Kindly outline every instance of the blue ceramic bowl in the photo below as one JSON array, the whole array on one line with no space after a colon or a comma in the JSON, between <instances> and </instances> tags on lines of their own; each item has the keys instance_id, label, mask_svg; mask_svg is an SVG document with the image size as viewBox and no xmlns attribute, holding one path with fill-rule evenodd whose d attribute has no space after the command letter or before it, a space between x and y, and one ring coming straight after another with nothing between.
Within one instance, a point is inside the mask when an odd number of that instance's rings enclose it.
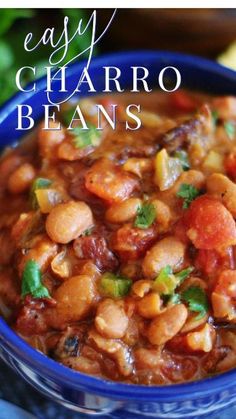
<instances>
[{"instance_id":1,"label":"blue ceramic bowl","mask_svg":"<svg viewBox=\"0 0 236 419\"><path fill-rule=\"evenodd\" d=\"M235 370L210 378L190 383L167 386L136 386L111 382L75 372L59 364L33 349L29 346L8 327L4 320L0 318L0 354L3 359L26 380L45 395L70 408L81 412L105 416L110 413L109 417L116 418L130 418L145 417L166 418L195 417L199 415L208 414L236 402L236 374ZM176 66L182 74L182 86L219 94L231 94L236 95L236 73L217 64L201 58L172 53L139 51L135 52L117 53L93 59L90 68L90 74L95 82L97 91L101 92L104 86L102 65L119 66L122 72L121 81L125 88L129 88L131 83L131 75L130 66L146 66L150 71L151 82L155 84L161 69L166 66ZM45 88L45 78L41 78L37 85L37 93L18 93L0 109L0 141L1 147L12 143L21 137L25 132L15 130L17 118L16 104L26 103L34 107L34 117L37 121L42 117L43 111L41 105L47 103ZM76 85L83 63L79 63L70 67L67 73L67 80L71 88ZM58 90L59 82L55 80L53 89ZM62 95L57 92L53 98L57 99ZM86 95L84 90L79 96Z\"/></svg>"}]
</instances>

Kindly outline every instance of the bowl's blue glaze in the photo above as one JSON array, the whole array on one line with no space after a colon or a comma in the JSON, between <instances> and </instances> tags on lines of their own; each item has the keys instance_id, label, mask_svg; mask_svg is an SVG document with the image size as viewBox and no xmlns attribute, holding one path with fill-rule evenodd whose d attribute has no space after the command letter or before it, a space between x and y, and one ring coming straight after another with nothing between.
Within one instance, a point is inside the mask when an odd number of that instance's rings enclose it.
<instances>
[{"instance_id":1,"label":"bowl's blue glaze","mask_svg":"<svg viewBox=\"0 0 236 419\"><path fill-rule=\"evenodd\" d=\"M0 318L0 356L31 384L46 395L70 408L83 412L106 415L105 413L113 412L111 417L135 418L141 416L167 418L194 417L215 411L236 402L236 371L234 370L215 377L191 383L160 387L135 386L110 382L75 372L53 361L30 347L8 327L4 320ZM112 54L94 59L90 67L90 74L95 83L98 92L104 88L102 65L119 66L122 72L121 81L124 87L129 88L131 81L130 66L145 66L150 70L152 83L156 82L160 70L165 66L175 66L180 70L182 77L182 86L188 87L219 94L236 94L236 73L217 64L200 58L172 53L142 51ZM38 90L34 93L19 93L7 102L0 110L0 143L2 147L20 138L24 132L15 130L17 118L16 105L20 103L26 103L34 107L34 119L38 120L42 117L43 111L42 105L48 102L44 91L46 83L43 77L38 83ZM67 80L70 87L75 86L83 64L79 63L70 67L67 73ZM57 90L59 81L54 81L54 89ZM58 99L60 94L55 94L54 98Z\"/></svg>"}]
</instances>

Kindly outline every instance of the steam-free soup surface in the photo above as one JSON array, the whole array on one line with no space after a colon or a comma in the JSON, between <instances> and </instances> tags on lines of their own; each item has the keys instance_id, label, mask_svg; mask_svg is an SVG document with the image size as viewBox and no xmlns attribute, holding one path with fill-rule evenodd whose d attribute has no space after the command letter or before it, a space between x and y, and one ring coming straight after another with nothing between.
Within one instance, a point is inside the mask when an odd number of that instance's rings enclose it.
<instances>
[{"instance_id":1,"label":"steam-free soup surface","mask_svg":"<svg viewBox=\"0 0 236 419\"><path fill-rule=\"evenodd\" d=\"M113 380L139 384L156 385L177 383L198 379L233 368L236 364L236 337L234 329L236 318L236 264L235 256L236 234L235 220L236 214L236 98L228 97L214 98L182 91L173 94L155 93L148 95L120 95L81 100L79 104L89 125L89 131L82 131L78 125L71 133L66 128L70 112L67 108L58 116L62 123L62 130L45 131L41 124L30 137L15 148L5 150L0 162L0 265L0 286L1 310L14 330L35 348L68 367L84 373ZM103 117L104 131L96 131L95 103L101 103L109 112L111 103L117 103L117 126L114 132ZM125 109L129 103L141 104L142 127L138 130L126 130L126 121L132 128L133 120L128 118Z\"/></svg>"}]
</instances>

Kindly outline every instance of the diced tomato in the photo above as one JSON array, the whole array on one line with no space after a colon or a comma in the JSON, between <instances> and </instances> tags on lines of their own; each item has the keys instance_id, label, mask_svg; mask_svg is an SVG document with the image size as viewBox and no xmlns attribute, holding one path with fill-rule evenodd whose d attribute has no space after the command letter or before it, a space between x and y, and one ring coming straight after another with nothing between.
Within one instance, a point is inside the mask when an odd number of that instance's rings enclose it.
<instances>
[{"instance_id":1,"label":"diced tomato","mask_svg":"<svg viewBox=\"0 0 236 419\"><path fill-rule=\"evenodd\" d=\"M230 212L225 208L223 204L216 199L205 195L198 198L192 202L188 211L188 228L187 235L193 243L196 248L201 249L216 249L225 248L236 244L236 229L235 222Z\"/></svg>"},{"instance_id":2,"label":"diced tomato","mask_svg":"<svg viewBox=\"0 0 236 419\"><path fill-rule=\"evenodd\" d=\"M133 191L139 187L139 182L134 176L127 172L123 170L119 167L114 165L110 160L106 159L101 159L93 165L86 175L85 178L85 185L88 190L103 199L110 203L119 202L129 197Z\"/></svg>"},{"instance_id":3,"label":"diced tomato","mask_svg":"<svg viewBox=\"0 0 236 419\"><path fill-rule=\"evenodd\" d=\"M195 100L189 96L189 94L184 91L180 91L182 90L174 92L170 95L171 105L178 109L179 110L185 112L192 112L196 110L197 106L197 104Z\"/></svg>"},{"instance_id":4,"label":"diced tomato","mask_svg":"<svg viewBox=\"0 0 236 419\"><path fill-rule=\"evenodd\" d=\"M219 253L218 251L214 250L206 250L200 249L197 256L195 260L195 263L196 267L206 274L209 275L215 273L218 269L227 268L234 269L234 265L233 248L229 247L224 250L224 252Z\"/></svg>"},{"instance_id":5,"label":"diced tomato","mask_svg":"<svg viewBox=\"0 0 236 419\"><path fill-rule=\"evenodd\" d=\"M236 150L234 151L233 151L227 156L226 157L224 161L224 164L226 172L228 175L229 176L235 180L236 178Z\"/></svg>"}]
</instances>

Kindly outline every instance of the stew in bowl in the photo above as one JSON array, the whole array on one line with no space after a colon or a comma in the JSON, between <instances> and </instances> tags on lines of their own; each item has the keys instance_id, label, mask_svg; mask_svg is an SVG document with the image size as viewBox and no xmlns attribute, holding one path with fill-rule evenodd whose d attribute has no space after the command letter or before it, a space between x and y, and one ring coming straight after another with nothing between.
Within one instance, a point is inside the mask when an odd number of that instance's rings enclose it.
<instances>
[{"instance_id":1,"label":"stew in bowl","mask_svg":"<svg viewBox=\"0 0 236 419\"><path fill-rule=\"evenodd\" d=\"M31 135L15 147L5 149L0 162L0 225L1 263L0 280L1 311L13 329L33 347L68 367L91 375L134 384L161 385L184 382L198 379L234 368L236 364L236 256L235 252L236 234L236 98L207 96L183 90L170 94L156 92L147 95L140 94L142 128L138 130L126 130L127 115L125 109L133 95L103 96L92 99L81 99L80 106L89 125L88 131L75 126L71 132L67 130L72 110L67 106L47 132L40 124ZM103 130L97 130L96 103L100 103L109 113L113 102L118 104L116 130L111 128L103 116ZM60 120L61 130L56 129Z\"/></svg>"}]
</instances>

